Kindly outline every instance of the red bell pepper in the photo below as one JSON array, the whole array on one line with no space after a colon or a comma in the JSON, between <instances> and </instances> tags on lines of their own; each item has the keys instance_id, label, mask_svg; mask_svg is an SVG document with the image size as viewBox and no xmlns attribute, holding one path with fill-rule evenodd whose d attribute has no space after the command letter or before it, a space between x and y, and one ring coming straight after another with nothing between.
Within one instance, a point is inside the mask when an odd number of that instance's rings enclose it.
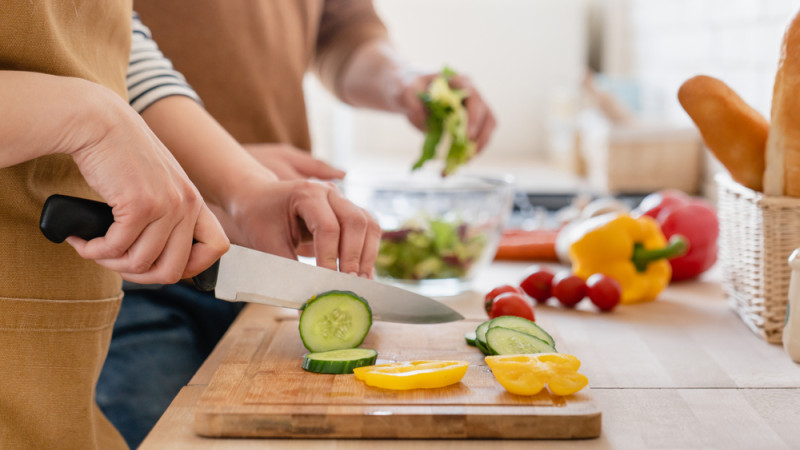
<instances>
[{"instance_id":1,"label":"red bell pepper","mask_svg":"<svg viewBox=\"0 0 800 450\"><path fill-rule=\"evenodd\" d=\"M646 196L635 210L634 215L647 215L657 220L667 240L677 233L689 239L689 249L685 255L668 260L672 267L672 280L677 281L697 277L708 269L716 262L718 249L717 242L719 231L719 222L715 211L711 205L704 200L691 197L680 191L674 190L664 190Z\"/></svg>"}]
</instances>

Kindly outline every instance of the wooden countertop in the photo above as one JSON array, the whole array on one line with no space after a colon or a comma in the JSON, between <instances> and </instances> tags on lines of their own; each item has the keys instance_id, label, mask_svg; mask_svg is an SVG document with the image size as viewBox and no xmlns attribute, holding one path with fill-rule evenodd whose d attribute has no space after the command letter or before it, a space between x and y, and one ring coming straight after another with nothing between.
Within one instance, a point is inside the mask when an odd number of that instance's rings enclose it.
<instances>
[{"instance_id":1,"label":"wooden countertop","mask_svg":"<svg viewBox=\"0 0 800 450\"><path fill-rule=\"evenodd\" d=\"M800 405L800 365L793 363L780 346L768 344L749 330L729 307L713 272L700 281L676 284L668 288L656 302L620 307L612 313L597 313L586 303L577 310L568 310L555 306L538 306L535 313L555 326L563 339L562 349L579 357L582 362L581 372L588 376L593 395L603 414L602 436L596 439L579 441L536 441L538 449L635 449L658 448L683 449L787 449L800 447L800 427L796 424ZM248 328L258 328L266 317L288 311L260 305L248 305L212 354L186 387L181 391L140 448L145 449L269 449L316 448L335 449L411 448L421 445L420 441L396 441L237 439L211 439L195 436L193 432L194 407L223 357L228 354L237 335ZM525 272L525 263L495 263L475 281L474 291L441 300L470 318L483 319L482 294L499 284L518 282ZM447 449L485 448L488 441L439 441L425 441L425 447ZM529 448L530 441L491 441L492 448L508 449Z\"/></svg>"}]
</instances>

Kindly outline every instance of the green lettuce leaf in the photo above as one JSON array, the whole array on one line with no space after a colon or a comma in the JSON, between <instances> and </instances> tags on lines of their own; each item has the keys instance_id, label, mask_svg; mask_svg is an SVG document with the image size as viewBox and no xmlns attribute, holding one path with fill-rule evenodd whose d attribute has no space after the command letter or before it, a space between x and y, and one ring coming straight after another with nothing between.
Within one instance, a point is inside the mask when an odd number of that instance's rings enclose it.
<instances>
[{"instance_id":1,"label":"green lettuce leaf","mask_svg":"<svg viewBox=\"0 0 800 450\"><path fill-rule=\"evenodd\" d=\"M449 143L449 148L445 157L445 167L441 175L446 176L454 173L456 169L470 160L475 154L477 150L476 144L467 138L467 128L468 118L466 109L463 104L464 100L467 96L466 91L450 88L449 79L456 73L449 68L445 67L439 75L433 79L427 91L419 95L429 112L429 116L426 123L426 132L420 158L413 164L412 171L420 168L428 161L435 158L437 149L443 140Z\"/></svg>"}]
</instances>

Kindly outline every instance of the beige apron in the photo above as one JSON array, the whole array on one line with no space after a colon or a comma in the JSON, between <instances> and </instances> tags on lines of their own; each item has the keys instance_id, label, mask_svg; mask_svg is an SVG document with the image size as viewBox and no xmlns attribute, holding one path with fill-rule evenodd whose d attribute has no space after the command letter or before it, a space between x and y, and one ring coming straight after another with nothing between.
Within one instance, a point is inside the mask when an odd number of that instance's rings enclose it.
<instances>
[{"instance_id":1,"label":"beige apron","mask_svg":"<svg viewBox=\"0 0 800 450\"><path fill-rule=\"evenodd\" d=\"M97 198L96 194L88 187L69 156L55 155L0 169L0 449L35 448L106 449L127 448L120 435L100 412L94 401L94 388L107 352L113 324L121 302L121 283L118 275L80 257L66 244L51 244L38 231L38 218L44 201L49 194L58 193ZM0 18L0 70L21 70L84 78L105 85L125 98L125 74L129 56L131 0L3 0ZM8 109L15 105L0 105Z\"/></svg>"},{"instance_id":2,"label":"beige apron","mask_svg":"<svg viewBox=\"0 0 800 450\"><path fill-rule=\"evenodd\" d=\"M276 142L288 143L298 148L311 150L311 142L304 99L303 80L307 71L313 68L326 85L335 90L343 68L357 47L369 40L386 37L387 31L378 17L370 0L201 0L136 0L135 8L165 55L186 78L203 101L208 112L241 143Z\"/></svg>"}]
</instances>

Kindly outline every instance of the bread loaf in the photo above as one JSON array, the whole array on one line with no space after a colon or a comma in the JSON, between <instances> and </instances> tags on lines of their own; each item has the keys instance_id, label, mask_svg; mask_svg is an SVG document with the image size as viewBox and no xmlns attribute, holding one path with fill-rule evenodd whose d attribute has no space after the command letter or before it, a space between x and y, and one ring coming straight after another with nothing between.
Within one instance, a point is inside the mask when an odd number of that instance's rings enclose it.
<instances>
[{"instance_id":1,"label":"bread loaf","mask_svg":"<svg viewBox=\"0 0 800 450\"><path fill-rule=\"evenodd\" d=\"M768 139L765 178L765 195L777 195L800 196L800 14L791 21L784 35L779 63L774 86L771 113L771 126Z\"/></svg>"},{"instance_id":2,"label":"bread loaf","mask_svg":"<svg viewBox=\"0 0 800 450\"><path fill-rule=\"evenodd\" d=\"M735 181L753 190L761 191L765 165L765 151L769 125L765 118L741 99L738 95L723 82L712 77L700 75L687 80L679 89L678 96L680 103L697 126L707 147L727 169Z\"/></svg>"}]
</instances>

